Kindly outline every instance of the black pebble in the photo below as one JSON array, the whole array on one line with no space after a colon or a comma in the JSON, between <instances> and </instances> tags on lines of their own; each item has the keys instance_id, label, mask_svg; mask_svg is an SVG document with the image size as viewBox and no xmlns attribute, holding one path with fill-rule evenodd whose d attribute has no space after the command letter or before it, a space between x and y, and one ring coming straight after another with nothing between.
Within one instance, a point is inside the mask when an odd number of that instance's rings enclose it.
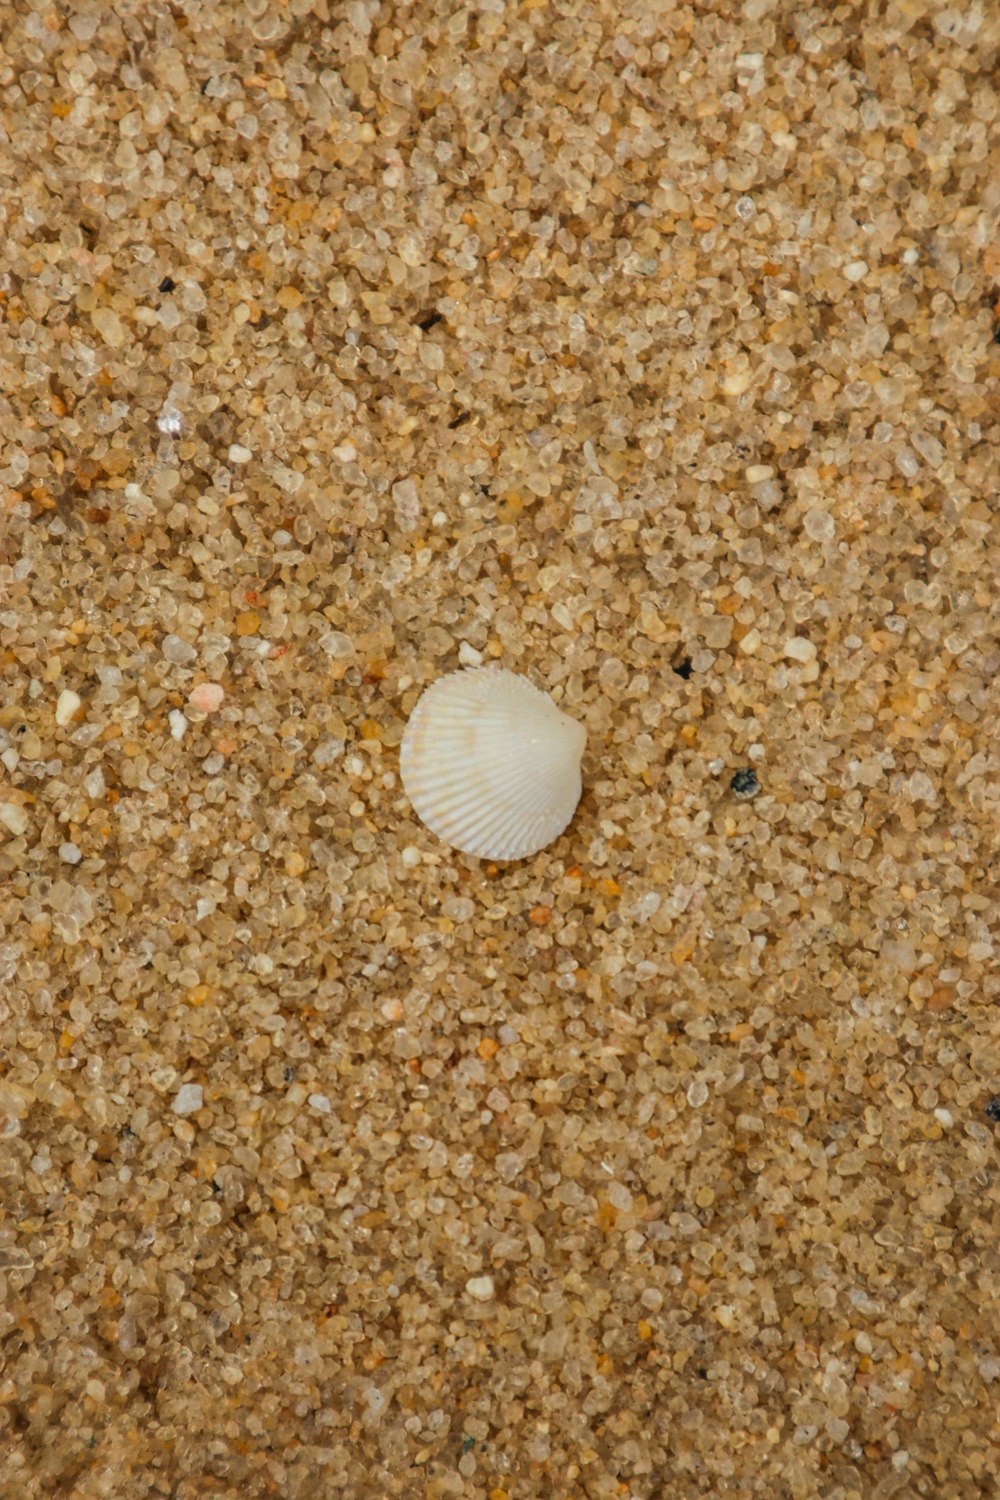
<instances>
[{"instance_id":1,"label":"black pebble","mask_svg":"<svg viewBox=\"0 0 1000 1500\"><path fill-rule=\"evenodd\" d=\"M176 282L169 276L165 276L159 285L158 291L164 294L172 292L175 288Z\"/></svg>"},{"instance_id":2,"label":"black pebble","mask_svg":"<svg viewBox=\"0 0 1000 1500\"><path fill-rule=\"evenodd\" d=\"M748 799L754 797L761 789L756 772L751 768L742 768L735 772L731 779L731 788L737 797Z\"/></svg>"},{"instance_id":3,"label":"black pebble","mask_svg":"<svg viewBox=\"0 0 1000 1500\"><path fill-rule=\"evenodd\" d=\"M673 667L674 673L686 681L691 677L693 669L690 658L685 658L680 663Z\"/></svg>"},{"instance_id":4,"label":"black pebble","mask_svg":"<svg viewBox=\"0 0 1000 1500\"><path fill-rule=\"evenodd\" d=\"M990 1099L985 1107L985 1111L986 1116L991 1122L1000 1123L1000 1095Z\"/></svg>"}]
</instances>

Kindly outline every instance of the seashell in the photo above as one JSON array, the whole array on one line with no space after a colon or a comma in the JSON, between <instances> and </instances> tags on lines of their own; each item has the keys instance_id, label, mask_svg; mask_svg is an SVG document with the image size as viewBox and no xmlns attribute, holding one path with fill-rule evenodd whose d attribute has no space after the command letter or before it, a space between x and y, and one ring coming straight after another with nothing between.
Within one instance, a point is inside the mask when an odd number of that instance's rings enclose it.
<instances>
[{"instance_id":1,"label":"seashell","mask_svg":"<svg viewBox=\"0 0 1000 1500\"><path fill-rule=\"evenodd\" d=\"M400 768L403 785L418 816L431 831L461 852L495 860L517 860L535 853L555 839L569 824L581 795L580 763L586 739L585 729L524 677L494 666L455 671L434 682L421 696L406 727L401 746Z\"/></svg>"}]
</instances>

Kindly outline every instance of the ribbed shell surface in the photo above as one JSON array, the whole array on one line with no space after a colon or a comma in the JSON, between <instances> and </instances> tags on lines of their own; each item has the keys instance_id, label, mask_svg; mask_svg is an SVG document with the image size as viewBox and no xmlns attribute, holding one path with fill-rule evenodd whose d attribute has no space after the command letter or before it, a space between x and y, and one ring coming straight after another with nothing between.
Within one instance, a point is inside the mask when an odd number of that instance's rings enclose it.
<instances>
[{"instance_id":1,"label":"ribbed shell surface","mask_svg":"<svg viewBox=\"0 0 1000 1500\"><path fill-rule=\"evenodd\" d=\"M514 860L530 856L559 836L571 820L581 793L580 761L585 743L585 730L524 677L497 667L464 669L437 680L420 698L408 723L401 746L400 767L403 786L422 822L443 840L465 853L496 860Z\"/></svg>"}]
</instances>

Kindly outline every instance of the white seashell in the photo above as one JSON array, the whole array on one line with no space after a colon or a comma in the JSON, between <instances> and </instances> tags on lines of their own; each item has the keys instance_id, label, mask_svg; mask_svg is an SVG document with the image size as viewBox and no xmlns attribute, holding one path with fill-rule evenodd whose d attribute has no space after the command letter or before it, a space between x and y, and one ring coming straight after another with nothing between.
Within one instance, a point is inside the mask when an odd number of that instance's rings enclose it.
<instances>
[{"instance_id":1,"label":"white seashell","mask_svg":"<svg viewBox=\"0 0 1000 1500\"><path fill-rule=\"evenodd\" d=\"M496 860L515 860L534 854L555 839L570 822L581 794L580 762L587 737L583 726L560 711L549 697L523 677L495 666L455 671L432 684L420 698L407 725L401 745L400 768L403 785L420 819L440 838L465 853Z\"/></svg>"}]
</instances>

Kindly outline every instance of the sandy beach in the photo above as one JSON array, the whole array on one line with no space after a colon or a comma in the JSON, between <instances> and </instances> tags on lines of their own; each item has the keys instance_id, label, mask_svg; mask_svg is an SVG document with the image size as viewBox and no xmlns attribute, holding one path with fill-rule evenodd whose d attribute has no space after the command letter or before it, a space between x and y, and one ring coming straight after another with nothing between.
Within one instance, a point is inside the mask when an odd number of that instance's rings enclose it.
<instances>
[{"instance_id":1,"label":"sandy beach","mask_svg":"<svg viewBox=\"0 0 1000 1500\"><path fill-rule=\"evenodd\" d=\"M1000 967L1000 408L1000 15L987 3L602 0L392 4L366 0L4 0L0 24L0 1496L34 1500L971 1500L1000 1495ZM530 859L494 863L455 852L419 822L399 781L399 740L420 694L443 673L487 664L522 673L586 728L582 800L565 832Z\"/></svg>"}]
</instances>

